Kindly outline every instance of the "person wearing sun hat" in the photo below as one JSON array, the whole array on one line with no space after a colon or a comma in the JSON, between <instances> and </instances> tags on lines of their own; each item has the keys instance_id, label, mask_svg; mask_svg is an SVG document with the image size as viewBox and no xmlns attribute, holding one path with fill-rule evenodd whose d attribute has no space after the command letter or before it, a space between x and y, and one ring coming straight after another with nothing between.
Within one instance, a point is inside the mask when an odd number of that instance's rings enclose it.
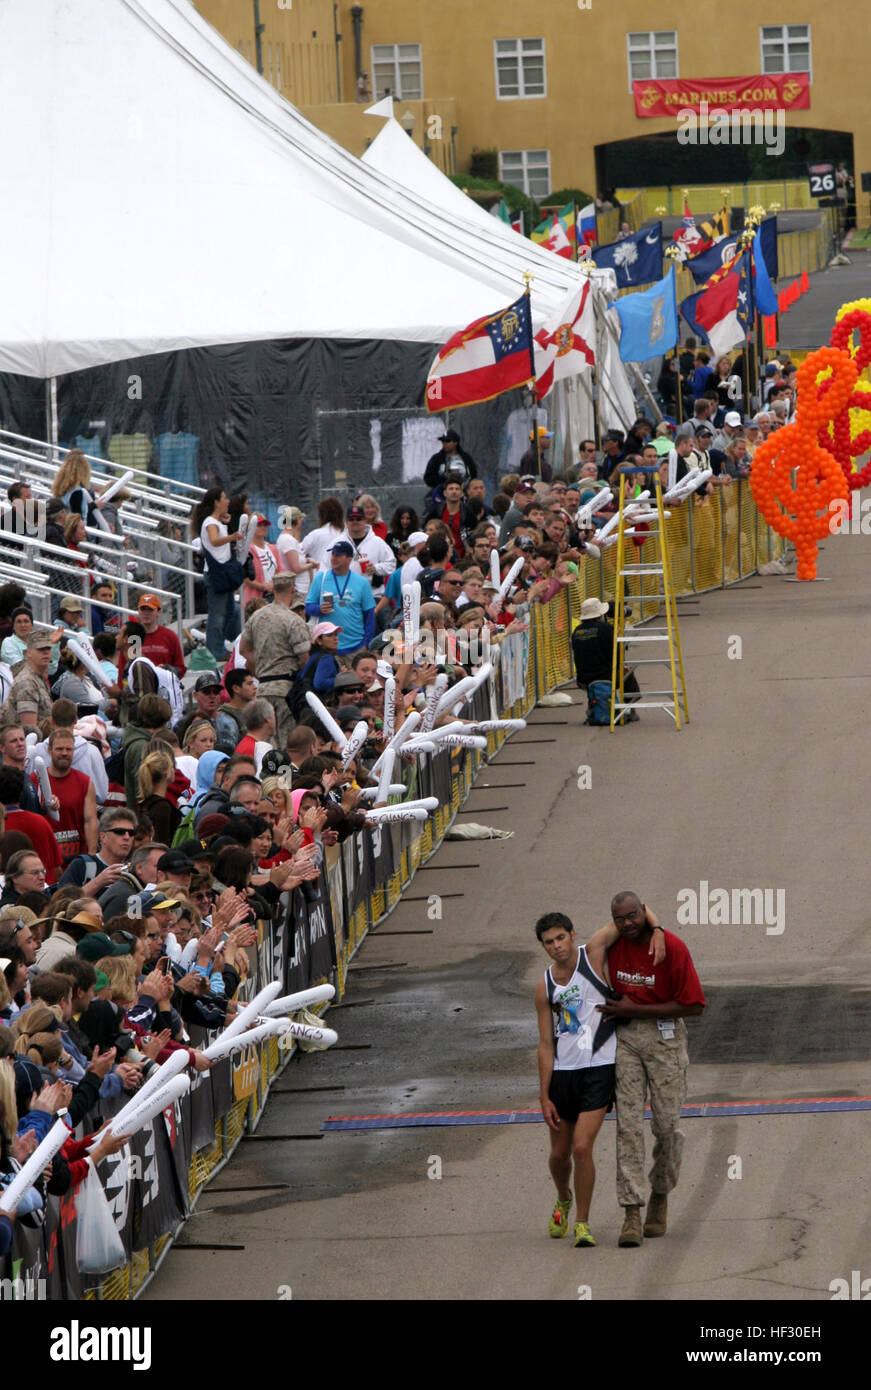
<instances>
[{"instance_id":1,"label":"person wearing sun hat","mask_svg":"<svg viewBox=\"0 0 871 1390\"><path fill-rule=\"evenodd\" d=\"M572 634L572 647L578 687L585 688L595 681L612 681L614 633L613 625L606 618L609 604L595 597L589 597L581 604L581 620ZM627 698L640 695L638 684L633 672L629 667L624 672L624 692ZM632 722L639 717L633 711L626 716L627 721Z\"/></svg>"}]
</instances>

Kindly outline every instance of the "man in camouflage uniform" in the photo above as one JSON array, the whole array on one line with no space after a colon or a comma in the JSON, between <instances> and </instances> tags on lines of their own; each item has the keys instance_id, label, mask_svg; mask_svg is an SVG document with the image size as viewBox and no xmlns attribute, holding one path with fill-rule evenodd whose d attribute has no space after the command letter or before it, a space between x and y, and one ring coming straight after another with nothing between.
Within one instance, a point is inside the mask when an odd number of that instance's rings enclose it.
<instances>
[{"instance_id":1,"label":"man in camouflage uniform","mask_svg":"<svg viewBox=\"0 0 871 1390\"><path fill-rule=\"evenodd\" d=\"M653 925L643 902L635 893L622 892L611 903L612 921L621 936L608 953L609 981L622 998L600 1005L600 1013L620 1020L616 1053L617 1161L617 1196L625 1218L618 1245L640 1247L643 1237L664 1236L667 1225L667 1194L677 1186L684 1138L678 1126L685 1096L688 1058L685 1017L701 1014L706 1001L689 952L680 937L665 931L665 958L655 967L649 953ZM655 1140L650 1178L651 1193L642 1231L641 1208L645 1199L644 1111L648 1092Z\"/></svg>"},{"instance_id":2,"label":"man in camouflage uniform","mask_svg":"<svg viewBox=\"0 0 871 1390\"><path fill-rule=\"evenodd\" d=\"M4 725L20 725L26 729L35 728L40 721L51 714L52 701L47 678L53 647L51 633L44 629L31 631L27 639L24 661L14 680L7 698L2 708L2 721Z\"/></svg>"},{"instance_id":3,"label":"man in camouflage uniform","mask_svg":"<svg viewBox=\"0 0 871 1390\"><path fill-rule=\"evenodd\" d=\"M275 744L280 751L286 750L288 737L294 726L294 721L285 699L296 675L308 658L311 641L309 628L305 620L292 610L295 580L292 574L277 574L273 582L274 601L253 614L245 625L240 646L242 656L253 665L258 684L258 695L267 699L272 706L276 717Z\"/></svg>"}]
</instances>

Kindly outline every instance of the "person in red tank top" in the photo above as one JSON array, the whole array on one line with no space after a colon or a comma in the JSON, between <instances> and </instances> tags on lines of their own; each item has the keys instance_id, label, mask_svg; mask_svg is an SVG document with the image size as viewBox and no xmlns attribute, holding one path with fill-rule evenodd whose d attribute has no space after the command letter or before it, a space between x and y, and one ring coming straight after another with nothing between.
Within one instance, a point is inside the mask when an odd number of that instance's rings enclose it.
<instances>
[{"instance_id":1,"label":"person in red tank top","mask_svg":"<svg viewBox=\"0 0 871 1390\"><path fill-rule=\"evenodd\" d=\"M4 830L18 830L29 838L34 851L39 857L45 869L46 886L52 886L56 882L60 866L60 857L55 839L50 828L51 824L44 816L21 808L20 804L26 774L17 768L1 765L0 770L0 803L5 811Z\"/></svg>"},{"instance_id":2,"label":"person in red tank top","mask_svg":"<svg viewBox=\"0 0 871 1390\"><path fill-rule=\"evenodd\" d=\"M72 767L74 751L74 736L71 730L54 729L49 738L49 749L51 756L48 774L52 791L60 803L59 821L51 821L63 868L79 854L96 852L98 841L98 825L95 790L90 778Z\"/></svg>"}]
</instances>

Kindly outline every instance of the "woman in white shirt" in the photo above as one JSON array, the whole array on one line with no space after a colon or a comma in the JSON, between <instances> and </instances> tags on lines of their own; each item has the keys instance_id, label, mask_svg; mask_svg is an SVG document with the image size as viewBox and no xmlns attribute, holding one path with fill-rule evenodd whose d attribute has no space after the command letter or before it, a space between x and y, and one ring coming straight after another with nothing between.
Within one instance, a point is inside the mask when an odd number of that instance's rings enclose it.
<instances>
[{"instance_id":1,"label":"woman in white shirt","mask_svg":"<svg viewBox=\"0 0 871 1390\"><path fill-rule=\"evenodd\" d=\"M254 521L255 529L250 551L255 573L254 580L247 580L243 587L242 600L243 612L250 599L273 594L272 581L276 573L282 569L281 556L275 545L269 544L267 538L270 523L268 518L262 515L256 517Z\"/></svg>"},{"instance_id":2,"label":"woman in white shirt","mask_svg":"<svg viewBox=\"0 0 871 1390\"><path fill-rule=\"evenodd\" d=\"M324 570L328 569L330 564L329 552L336 541L342 536L344 529L344 512L339 498L329 497L318 502L318 528L308 534L301 543L301 548L304 558L316 561L319 569Z\"/></svg>"},{"instance_id":3,"label":"woman in white shirt","mask_svg":"<svg viewBox=\"0 0 871 1390\"><path fill-rule=\"evenodd\" d=\"M234 587L226 588L226 578L220 574L220 568L233 559L232 546L239 538L238 531L228 535L229 500L223 488L216 486L208 490L191 514L191 534L200 539L206 567L205 578L208 600L207 629L207 646L217 661L222 662L226 659L225 640L232 642L238 634L241 625Z\"/></svg>"},{"instance_id":4,"label":"woman in white shirt","mask_svg":"<svg viewBox=\"0 0 871 1390\"><path fill-rule=\"evenodd\" d=\"M306 515L296 506L285 506L281 511L283 529L277 541L276 546L282 558L286 571L295 574L295 594L303 598L307 595L311 582L312 575L320 568L317 559L308 558L303 554L301 542L302 534L302 526Z\"/></svg>"}]
</instances>

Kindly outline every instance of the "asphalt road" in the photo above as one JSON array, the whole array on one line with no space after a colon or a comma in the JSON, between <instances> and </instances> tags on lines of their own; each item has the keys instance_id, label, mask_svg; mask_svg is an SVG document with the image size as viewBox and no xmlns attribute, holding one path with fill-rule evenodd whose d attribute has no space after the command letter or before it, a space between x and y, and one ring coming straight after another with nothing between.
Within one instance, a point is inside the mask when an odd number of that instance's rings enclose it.
<instances>
[{"instance_id":1,"label":"asphalt road","mask_svg":"<svg viewBox=\"0 0 871 1390\"><path fill-rule=\"evenodd\" d=\"M577 1299L584 1285L595 1299L828 1300L833 1279L870 1273L871 1221L867 1203L867 1111L687 1118L684 1164L666 1238L629 1251L616 1248L621 1216L614 1195L614 1124L602 1127L591 1225L600 1245L584 1252L545 1236L553 1194L546 1167L547 1137L540 1123L321 1133L326 1116L536 1108L534 987L546 961L533 936L533 920L547 908L568 911L582 937L604 922L615 890L636 888L672 926L681 889L758 887L785 894L782 933L758 923L683 927L710 1005L691 1025L689 1102L871 1096L871 912L868 908L865 833L869 754L863 727L871 674L869 605L862 588L870 539L859 535L827 540L819 569L831 582L800 585L765 576L685 605L682 626L692 722L678 734L657 711L616 732L585 727L580 692L569 686L573 707L539 709L479 778L464 817L515 830L513 840L446 843L408 890L410 899L445 893L442 919L430 920L427 901L406 901L366 941L354 961L346 1002L328 1014L341 1046L291 1062L258 1130L205 1193L182 1238L190 1246L241 1245L245 1250L172 1250L146 1297L332 1299ZM592 768L592 788L577 788L579 765Z\"/></svg>"}]
</instances>

